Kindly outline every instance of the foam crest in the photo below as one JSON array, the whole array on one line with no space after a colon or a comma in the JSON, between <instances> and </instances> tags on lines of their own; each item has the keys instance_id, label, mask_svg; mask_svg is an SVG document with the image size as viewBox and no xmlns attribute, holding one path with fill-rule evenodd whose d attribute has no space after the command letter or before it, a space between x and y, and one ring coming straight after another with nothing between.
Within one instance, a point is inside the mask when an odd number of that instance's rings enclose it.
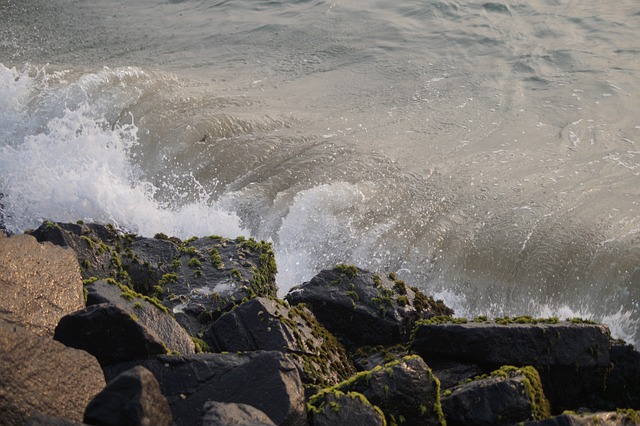
<instances>
[{"instance_id":1,"label":"foam crest","mask_svg":"<svg viewBox=\"0 0 640 426\"><path fill-rule=\"evenodd\" d=\"M286 294L290 288L312 278L319 269L351 258L351 249L358 245L360 233L350 225L349 206L362 201L363 195L355 185L341 182L315 187L297 194L279 231L276 251L278 262L278 286L281 293Z\"/></svg>"},{"instance_id":2,"label":"foam crest","mask_svg":"<svg viewBox=\"0 0 640 426\"><path fill-rule=\"evenodd\" d=\"M244 234L237 216L223 210L203 196L200 200L182 204L172 209L153 198L159 189L142 178L142 173L133 160L131 150L138 142L136 124L112 124L103 115L119 114L118 106L126 100L114 102L115 110L103 111L104 103L97 107L89 102L81 102L75 107L64 106L69 97L60 97L58 93L73 91L70 87L53 89L51 93L43 93L46 87L36 87L33 79L17 71L4 68L0 70L2 81L0 99L8 99L11 110L2 115L2 120L12 120L17 123L29 121L29 109L37 96L46 100L46 109L51 112L44 128L36 131L16 125L0 146L0 192L6 196L3 200L6 226L12 231L19 232L38 225L41 220L74 221L80 219L113 223L126 229L146 235L162 232L180 237L215 233L230 236ZM100 81L99 86L109 80L91 77L90 82ZM56 110L53 98L60 99ZM44 108L35 108L41 113Z\"/></svg>"}]
</instances>

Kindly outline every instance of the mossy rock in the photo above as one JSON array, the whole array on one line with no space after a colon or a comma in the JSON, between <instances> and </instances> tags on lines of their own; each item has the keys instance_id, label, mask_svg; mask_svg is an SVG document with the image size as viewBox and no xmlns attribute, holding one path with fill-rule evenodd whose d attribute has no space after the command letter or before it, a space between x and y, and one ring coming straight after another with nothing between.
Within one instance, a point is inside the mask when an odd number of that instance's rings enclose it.
<instances>
[{"instance_id":1,"label":"mossy rock","mask_svg":"<svg viewBox=\"0 0 640 426\"><path fill-rule=\"evenodd\" d=\"M440 425L446 425L440 402L440 385L438 380L420 357L415 355L405 357L370 370L358 373L349 379L332 387L324 389L309 399L311 407L317 407L327 396L338 391L343 393L356 392L364 395L369 402L378 407L384 412L387 423L391 425L401 424Z\"/></svg>"},{"instance_id":2,"label":"mossy rock","mask_svg":"<svg viewBox=\"0 0 640 426\"><path fill-rule=\"evenodd\" d=\"M339 264L335 268L322 271L310 281L293 288L285 298L293 305L303 303L312 310L320 322L326 327L346 346L351 349L367 345L392 345L406 342L409 338L413 325L417 320L437 316L450 316L454 311L445 306L443 302L435 300L414 287L410 287L393 274L380 275L349 265Z\"/></svg>"},{"instance_id":3,"label":"mossy rock","mask_svg":"<svg viewBox=\"0 0 640 426\"><path fill-rule=\"evenodd\" d=\"M407 346L400 344L390 346L385 346L381 345L373 346L363 346L351 353L351 356L357 369L361 371L371 370L377 366L386 364L390 362L400 360L409 354Z\"/></svg>"},{"instance_id":4,"label":"mossy rock","mask_svg":"<svg viewBox=\"0 0 640 426\"><path fill-rule=\"evenodd\" d=\"M165 274L156 287L158 296L166 306L172 310L181 324L193 335L201 335L209 325L234 307L255 297L277 297L275 278L277 271L273 249L271 243L240 237L234 240L213 236L198 238L192 238L181 243L176 257L173 261L170 274Z\"/></svg>"},{"instance_id":5,"label":"mossy rock","mask_svg":"<svg viewBox=\"0 0 640 426\"><path fill-rule=\"evenodd\" d=\"M138 293L112 279L100 280L85 286L87 293L87 306L107 303L115 305L130 314L133 319L163 342L169 351L185 355L194 354L196 350L194 341L169 313L167 309L157 300Z\"/></svg>"},{"instance_id":6,"label":"mossy rock","mask_svg":"<svg viewBox=\"0 0 640 426\"><path fill-rule=\"evenodd\" d=\"M157 299L172 312L183 327L193 336L199 336L207 325L238 304L257 296L276 297L275 276L277 272L274 252L270 243L242 237L227 239L214 235L200 238L194 237L184 241L158 233L154 238L147 238L121 231L110 225L79 223L75 224L47 222L31 233L40 241L49 241L58 245L72 248L76 253L83 278L87 283L99 279L111 279L143 295Z\"/></svg>"},{"instance_id":7,"label":"mossy rock","mask_svg":"<svg viewBox=\"0 0 640 426\"><path fill-rule=\"evenodd\" d=\"M111 225L104 225L92 223L66 223L44 222L39 228L30 233L40 241L48 241L54 244L73 249L77 257L83 279L114 279L139 293L148 296L152 295L152 289L163 274L169 271L170 264L177 252L177 246L170 242L144 238L137 235L120 231Z\"/></svg>"},{"instance_id":8,"label":"mossy rock","mask_svg":"<svg viewBox=\"0 0 640 426\"><path fill-rule=\"evenodd\" d=\"M339 389L313 398L307 405L309 417L310 426L356 425L379 426L386 426L387 423L384 414L380 408L371 404L363 394L355 392L342 393Z\"/></svg>"},{"instance_id":9,"label":"mossy rock","mask_svg":"<svg viewBox=\"0 0 640 426\"><path fill-rule=\"evenodd\" d=\"M222 316L207 330L203 337L213 352L233 352L242 351L273 350L285 352L299 365L302 381L308 387L325 387L338 383L354 374L355 370L341 344L323 327L315 319L312 313L304 307L291 307L284 301L259 297L238 306Z\"/></svg>"},{"instance_id":10,"label":"mossy rock","mask_svg":"<svg viewBox=\"0 0 640 426\"><path fill-rule=\"evenodd\" d=\"M477 377L447 391L442 398L442 406L449 425L482 425L486 424L505 425L510 425L520 422L545 419L551 416L550 406L544 394L539 374L536 369L530 366L519 368L511 366L505 366L489 374Z\"/></svg>"}]
</instances>

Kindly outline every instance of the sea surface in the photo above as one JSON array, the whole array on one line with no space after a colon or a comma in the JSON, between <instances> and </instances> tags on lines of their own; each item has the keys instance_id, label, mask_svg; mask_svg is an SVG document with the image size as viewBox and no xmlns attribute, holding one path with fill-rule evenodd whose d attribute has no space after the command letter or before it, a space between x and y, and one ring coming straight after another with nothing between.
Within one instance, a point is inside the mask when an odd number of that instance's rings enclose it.
<instances>
[{"instance_id":1,"label":"sea surface","mask_svg":"<svg viewBox=\"0 0 640 426\"><path fill-rule=\"evenodd\" d=\"M14 233L35 227L43 220L108 222L148 237L160 232L185 238L195 235L252 236L275 243L280 294L312 277L320 270L342 261L380 272L390 271L454 307L458 316L532 315L586 318L607 323L615 336L637 344L640 338L640 7L638 0L438 1L434 0L0 0L0 188L4 225Z\"/></svg>"}]
</instances>

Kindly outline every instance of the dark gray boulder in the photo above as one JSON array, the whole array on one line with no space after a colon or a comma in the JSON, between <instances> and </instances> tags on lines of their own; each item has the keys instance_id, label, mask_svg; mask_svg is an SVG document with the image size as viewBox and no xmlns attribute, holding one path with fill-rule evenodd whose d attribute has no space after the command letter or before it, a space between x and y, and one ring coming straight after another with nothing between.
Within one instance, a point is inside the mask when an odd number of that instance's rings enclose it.
<instances>
[{"instance_id":1,"label":"dark gray boulder","mask_svg":"<svg viewBox=\"0 0 640 426\"><path fill-rule=\"evenodd\" d=\"M356 372L341 344L323 327L315 319L312 313L303 307L291 307L283 301L258 297L238 306L218 319L205 334L204 339L213 351L220 352L226 351L233 352L240 351L275 350L287 353L300 367L301 378L306 385L326 387L347 379Z\"/></svg>"},{"instance_id":2,"label":"dark gray boulder","mask_svg":"<svg viewBox=\"0 0 640 426\"><path fill-rule=\"evenodd\" d=\"M628 407L636 409L640 409L640 353L633 346L621 341L612 341L612 345L609 354L611 363L606 375L606 385L602 390L598 407L607 410L614 410L620 407Z\"/></svg>"},{"instance_id":3,"label":"dark gray boulder","mask_svg":"<svg viewBox=\"0 0 640 426\"><path fill-rule=\"evenodd\" d=\"M116 243L122 249L123 242L133 238L119 233L113 226L79 223L64 223L45 221L35 231L27 231L40 242L49 242L58 246L72 249L76 256L77 262L80 266L83 279L88 279L92 277L105 278L113 278L123 280L127 278L123 269L121 257L115 247Z\"/></svg>"},{"instance_id":4,"label":"dark gray boulder","mask_svg":"<svg viewBox=\"0 0 640 426\"><path fill-rule=\"evenodd\" d=\"M607 366L609 362L610 333L606 326L565 322L556 323L502 324L491 322L445 323L431 323L427 321L416 324L410 348L425 358L441 358L496 365L575 366L585 367L600 366Z\"/></svg>"},{"instance_id":5,"label":"dark gray boulder","mask_svg":"<svg viewBox=\"0 0 640 426\"><path fill-rule=\"evenodd\" d=\"M179 255L179 239L154 239L141 237L135 234L123 232L108 224L44 222L40 227L29 233L41 241L47 241L59 246L72 248L81 267L83 279L114 279L140 293L147 296L152 296L156 290L155 288L165 274L172 272L174 266L173 262Z\"/></svg>"},{"instance_id":6,"label":"dark gray boulder","mask_svg":"<svg viewBox=\"0 0 640 426\"><path fill-rule=\"evenodd\" d=\"M497 425L509 425L529 420L540 420L550 417L550 406L544 395L538 373L532 366L519 369L514 367L504 367L490 375L476 379L455 387L445 392L441 400L442 408L448 424L452 426Z\"/></svg>"},{"instance_id":7,"label":"dark gray boulder","mask_svg":"<svg viewBox=\"0 0 640 426\"><path fill-rule=\"evenodd\" d=\"M400 360L409 354L408 349L405 345L399 344L398 345L388 346L384 346L380 345L376 346L363 346L351 353L351 357L358 371L366 371L393 361Z\"/></svg>"},{"instance_id":8,"label":"dark gray boulder","mask_svg":"<svg viewBox=\"0 0 640 426\"><path fill-rule=\"evenodd\" d=\"M487 367L484 368L478 364L472 363L468 363L457 361L438 359L440 360L430 360L429 365L434 375L439 379L441 387L443 391L451 388L465 381L470 378L483 375L487 372Z\"/></svg>"},{"instance_id":9,"label":"dark gray boulder","mask_svg":"<svg viewBox=\"0 0 640 426\"><path fill-rule=\"evenodd\" d=\"M84 350L95 356L102 366L127 361L149 357L153 355L167 353L168 349L162 340L154 333L141 324L136 316L127 310L110 303L105 303L89 306L84 309L63 317L56 328L54 339L70 347Z\"/></svg>"},{"instance_id":10,"label":"dark gray boulder","mask_svg":"<svg viewBox=\"0 0 640 426\"><path fill-rule=\"evenodd\" d=\"M147 238L137 236L133 242L127 246L122 257L123 269L126 271L135 290L145 295L153 295L156 291L156 287L166 273L174 273L174 266L173 261L179 257L179 245L172 241L163 239Z\"/></svg>"},{"instance_id":11,"label":"dark gray boulder","mask_svg":"<svg viewBox=\"0 0 640 426\"><path fill-rule=\"evenodd\" d=\"M136 365L140 365L150 370L159 382L162 392L168 400L173 416L174 422L177 426L199 424L202 409L207 401L231 402L247 404L255 407L267 414L273 422L279 425L289 426L306 425L306 420L304 391L296 365L281 352L253 352L242 354L202 354L185 357L175 356L159 356L154 358L105 367L104 372L108 381L120 373Z\"/></svg>"},{"instance_id":12,"label":"dark gray boulder","mask_svg":"<svg viewBox=\"0 0 640 426\"><path fill-rule=\"evenodd\" d=\"M338 391L335 391L323 394L322 398L318 398L314 400L314 405L310 405L309 418L309 422L310 426L330 426L339 425L362 426L381 426L386 425L384 414L378 407L374 406L368 401L364 395L354 392L345 393Z\"/></svg>"},{"instance_id":13,"label":"dark gray boulder","mask_svg":"<svg viewBox=\"0 0 640 426\"><path fill-rule=\"evenodd\" d=\"M67 347L51 338L39 336L24 328L0 321L0 402L1 424L9 426L18 425L22 426L31 417L38 414L78 422L82 420L84 408L91 398L105 386L104 377L100 366L94 357L83 351Z\"/></svg>"},{"instance_id":14,"label":"dark gray boulder","mask_svg":"<svg viewBox=\"0 0 640 426\"><path fill-rule=\"evenodd\" d=\"M440 403L440 388L438 379L434 376L429 368L419 356L414 355L376 367L371 370L359 373L346 381L335 386L321 391L312 397L309 402L312 406L319 407L318 401L322 401L326 394L338 391L345 393L352 392L363 394L370 403L380 408L384 413L388 423L395 424L403 421L407 424L434 425L441 425L445 423Z\"/></svg>"},{"instance_id":15,"label":"dark gray boulder","mask_svg":"<svg viewBox=\"0 0 640 426\"><path fill-rule=\"evenodd\" d=\"M479 367L486 374L504 365L526 366L531 365L540 372L546 396L551 403L554 413L583 406L598 406L598 396L605 387L605 380L610 361L609 355L610 335L606 326L582 323L533 320L527 316L514 321L499 323L494 322L438 323L431 321L419 322L416 326L410 348L425 359L428 363L436 365L443 360L451 362L457 361L467 365Z\"/></svg>"},{"instance_id":16,"label":"dark gray boulder","mask_svg":"<svg viewBox=\"0 0 640 426\"><path fill-rule=\"evenodd\" d=\"M229 403L214 401L208 401L203 408L202 426L276 426L274 422L263 412L252 406L246 404L236 403Z\"/></svg>"},{"instance_id":17,"label":"dark gray boulder","mask_svg":"<svg viewBox=\"0 0 640 426\"><path fill-rule=\"evenodd\" d=\"M193 238L185 241L179 247L179 256L175 259L172 274L166 274L161 281L158 296L164 305L170 309L179 323L192 335L199 335L215 320L235 306L256 296L277 297L275 281L276 268L275 257L270 243L239 237L233 240L214 236L199 238Z\"/></svg>"},{"instance_id":18,"label":"dark gray boulder","mask_svg":"<svg viewBox=\"0 0 640 426\"><path fill-rule=\"evenodd\" d=\"M158 301L134 292L127 287L120 285L114 281L108 282L104 280L100 280L87 285L87 306L98 304L109 303L117 306L137 319L137 323L148 330L150 334L157 336L166 346L169 351L186 355L195 354L195 346L193 340L187 333Z\"/></svg>"},{"instance_id":19,"label":"dark gray boulder","mask_svg":"<svg viewBox=\"0 0 640 426\"><path fill-rule=\"evenodd\" d=\"M73 252L50 244L40 244L30 235L16 235L9 237L0 232L0 319L26 327L39 335L51 337L60 318L67 314L82 308L84 304L81 274Z\"/></svg>"},{"instance_id":20,"label":"dark gray boulder","mask_svg":"<svg viewBox=\"0 0 640 426\"><path fill-rule=\"evenodd\" d=\"M84 415L84 422L96 426L107 426L134 425L145 426L149 425L160 426L172 426L172 417L168 402L161 392L159 384L151 372L142 366L137 366L120 374L108 383L104 390L95 396L87 406Z\"/></svg>"},{"instance_id":21,"label":"dark gray boulder","mask_svg":"<svg viewBox=\"0 0 640 426\"><path fill-rule=\"evenodd\" d=\"M111 278L143 295L156 298L169 309L179 323L192 335L198 335L213 321L236 305L255 296L276 297L275 275L277 271L274 254L270 243L239 237L233 240L213 235L201 238L193 238L183 241L159 233L152 239L121 231L110 225L76 223L78 224L46 222L31 234L41 241L46 241L75 250L84 280L93 280Z\"/></svg>"},{"instance_id":22,"label":"dark gray boulder","mask_svg":"<svg viewBox=\"0 0 640 426\"><path fill-rule=\"evenodd\" d=\"M342 264L331 270L323 270L310 281L291 289L286 298L291 305L303 303L314 313L320 322L348 348L370 345L390 345L407 342L415 320L436 316L453 314L453 311L442 303L424 295L416 288L411 288L392 274L383 276L355 267Z\"/></svg>"}]
</instances>

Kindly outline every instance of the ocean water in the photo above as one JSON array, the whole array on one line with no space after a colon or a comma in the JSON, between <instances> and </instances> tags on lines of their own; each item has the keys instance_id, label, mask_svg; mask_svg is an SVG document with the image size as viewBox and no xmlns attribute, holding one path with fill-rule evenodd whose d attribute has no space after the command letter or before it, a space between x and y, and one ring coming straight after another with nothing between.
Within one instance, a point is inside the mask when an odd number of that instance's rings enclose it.
<instances>
[{"instance_id":1,"label":"ocean water","mask_svg":"<svg viewBox=\"0 0 640 426\"><path fill-rule=\"evenodd\" d=\"M381 272L390 271L450 304L460 316L489 315L579 316L607 323L616 337L638 344L640 332L640 4L634 0L534 0L530 1L340 0L104 0L98 1L0 0L0 188L4 226L16 233L36 226L44 219L61 221L92 220L111 223L147 236L162 232L183 238L207 234L244 235L272 241L277 251L279 292L310 279L319 270L343 261Z\"/></svg>"}]
</instances>

